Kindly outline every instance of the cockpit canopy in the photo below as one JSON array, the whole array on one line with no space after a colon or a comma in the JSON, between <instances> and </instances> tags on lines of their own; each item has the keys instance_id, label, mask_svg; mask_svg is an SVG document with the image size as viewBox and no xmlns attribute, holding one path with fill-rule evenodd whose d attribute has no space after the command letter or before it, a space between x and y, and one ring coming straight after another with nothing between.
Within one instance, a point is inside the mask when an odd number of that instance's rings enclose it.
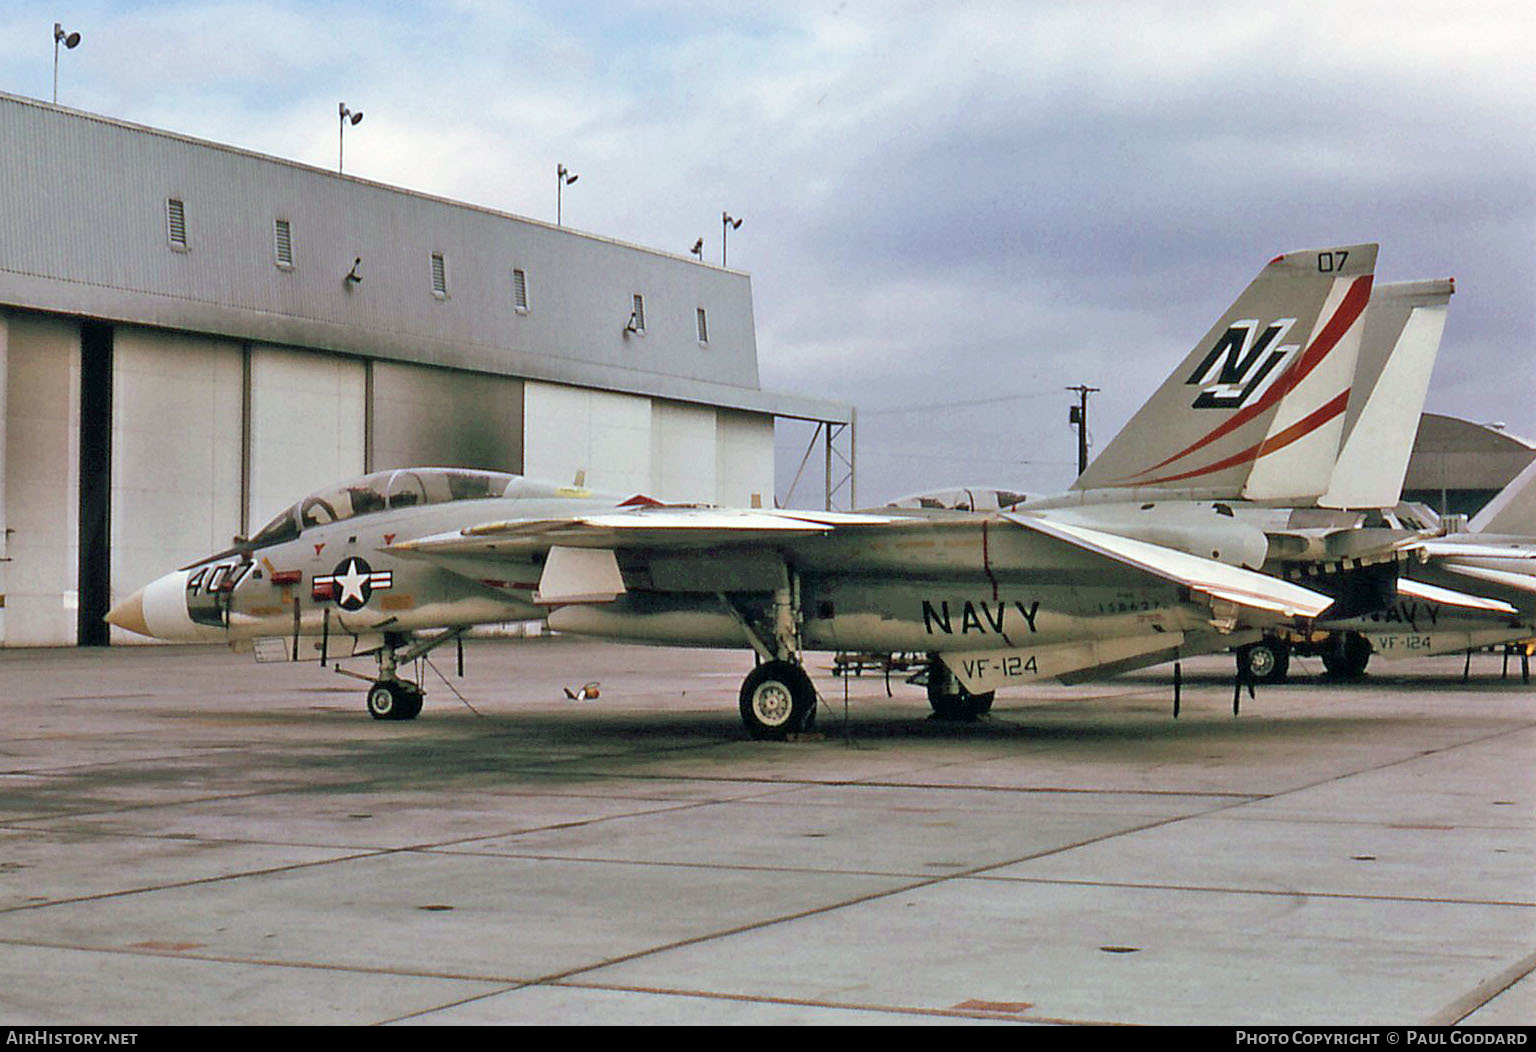
<instances>
[{"instance_id":1,"label":"cockpit canopy","mask_svg":"<svg viewBox=\"0 0 1536 1052\"><path fill-rule=\"evenodd\" d=\"M943 491L935 491L898 498L888 503L887 507L918 509L943 509L973 511L991 511L1012 509L1027 499L1025 494L993 487L977 486Z\"/></svg>"},{"instance_id":2,"label":"cockpit canopy","mask_svg":"<svg viewBox=\"0 0 1536 1052\"><path fill-rule=\"evenodd\" d=\"M335 485L307 496L277 516L252 538L251 545L260 547L297 538L304 529L341 521L373 512L458 501L524 495L520 490L540 486L510 473L452 468L408 468L376 472Z\"/></svg>"}]
</instances>

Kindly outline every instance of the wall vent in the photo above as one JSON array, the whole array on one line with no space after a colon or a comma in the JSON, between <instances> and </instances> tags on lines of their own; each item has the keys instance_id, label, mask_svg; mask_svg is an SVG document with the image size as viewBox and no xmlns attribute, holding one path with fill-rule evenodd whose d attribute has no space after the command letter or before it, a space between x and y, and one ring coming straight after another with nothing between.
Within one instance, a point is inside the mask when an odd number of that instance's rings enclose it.
<instances>
[{"instance_id":1,"label":"wall vent","mask_svg":"<svg viewBox=\"0 0 1536 1052\"><path fill-rule=\"evenodd\" d=\"M176 198L167 198L167 229L169 245L174 248L184 250L188 248L186 220L184 202Z\"/></svg>"},{"instance_id":2,"label":"wall vent","mask_svg":"<svg viewBox=\"0 0 1536 1052\"><path fill-rule=\"evenodd\" d=\"M514 269L512 273L514 302L515 310L519 313L527 313L529 309L529 302L526 272L521 269Z\"/></svg>"},{"instance_id":3,"label":"wall vent","mask_svg":"<svg viewBox=\"0 0 1536 1052\"><path fill-rule=\"evenodd\" d=\"M290 269L294 266L290 221L283 219L276 219L274 223L275 255L276 266L286 269Z\"/></svg>"}]
</instances>

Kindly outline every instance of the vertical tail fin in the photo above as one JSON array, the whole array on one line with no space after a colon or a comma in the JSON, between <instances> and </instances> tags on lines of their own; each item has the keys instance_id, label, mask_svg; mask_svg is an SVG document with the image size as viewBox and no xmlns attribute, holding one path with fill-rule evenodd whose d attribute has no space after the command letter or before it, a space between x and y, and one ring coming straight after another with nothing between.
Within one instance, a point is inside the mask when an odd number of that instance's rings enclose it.
<instances>
[{"instance_id":1,"label":"vertical tail fin","mask_svg":"<svg viewBox=\"0 0 1536 1052\"><path fill-rule=\"evenodd\" d=\"M1327 491L1317 503L1334 508L1386 508L1398 503L1455 282L1446 279L1376 286L1367 309L1359 359L1345 419L1343 444Z\"/></svg>"},{"instance_id":2,"label":"vertical tail fin","mask_svg":"<svg viewBox=\"0 0 1536 1052\"><path fill-rule=\"evenodd\" d=\"M1074 484L1074 489L1149 487L1198 490L1202 495L1257 498L1315 498L1327 490L1337 454L1363 329L1362 318L1370 296L1377 245L1368 244L1286 254L1267 265L1182 363Z\"/></svg>"}]
</instances>

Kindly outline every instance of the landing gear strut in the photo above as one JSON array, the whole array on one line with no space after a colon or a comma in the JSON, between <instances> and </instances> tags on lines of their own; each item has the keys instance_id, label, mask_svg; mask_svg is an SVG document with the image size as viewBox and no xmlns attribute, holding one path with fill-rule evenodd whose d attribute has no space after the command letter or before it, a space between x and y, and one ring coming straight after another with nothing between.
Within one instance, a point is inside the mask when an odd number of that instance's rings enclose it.
<instances>
[{"instance_id":1,"label":"landing gear strut","mask_svg":"<svg viewBox=\"0 0 1536 1052\"><path fill-rule=\"evenodd\" d=\"M1326 670L1333 678L1341 680L1353 680L1363 677L1372 652L1371 645L1365 637L1356 632L1335 633L1325 646L1321 656Z\"/></svg>"},{"instance_id":2,"label":"landing gear strut","mask_svg":"<svg viewBox=\"0 0 1536 1052\"><path fill-rule=\"evenodd\" d=\"M367 692L366 701L369 714L376 720L408 720L417 717L422 709L424 695L420 687L416 684L400 679L387 680L381 679L373 684Z\"/></svg>"},{"instance_id":3,"label":"landing gear strut","mask_svg":"<svg viewBox=\"0 0 1536 1052\"><path fill-rule=\"evenodd\" d=\"M786 564L780 564L780 584L773 593L771 635L766 637L722 592L719 598L738 623L761 661L745 679L740 690L739 711L748 734L756 740L782 740L809 729L814 722L817 698L815 688L799 659L801 648L800 626L802 622L799 576Z\"/></svg>"},{"instance_id":4,"label":"landing gear strut","mask_svg":"<svg viewBox=\"0 0 1536 1052\"><path fill-rule=\"evenodd\" d=\"M816 698L814 687L808 675L800 665L787 660L773 660L757 666L745 679L740 692L740 712L743 722L751 737L760 740L782 740L789 735L808 729L814 718Z\"/></svg>"},{"instance_id":5,"label":"landing gear strut","mask_svg":"<svg viewBox=\"0 0 1536 1052\"><path fill-rule=\"evenodd\" d=\"M416 660L444 643L458 640L463 632L461 628L412 643L408 635L391 633L385 635L385 645L377 653L378 675L366 693L366 707L371 717L377 720L409 720L417 717L423 708L424 692L418 684L398 677L397 669L400 664ZM355 673L347 672L358 678L365 678ZM338 667L337 672L346 672Z\"/></svg>"},{"instance_id":6,"label":"landing gear strut","mask_svg":"<svg viewBox=\"0 0 1536 1052\"><path fill-rule=\"evenodd\" d=\"M927 689L930 705L937 720L966 721L973 720L990 711L995 697L995 692L990 691L980 694L973 694L965 688L939 658L930 655L927 677Z\"/></svg>"},{"instance_id":7,"label":"landing gear strut","mask_svg":"<svg viewBox=\"0 0 1536 1052\"><path fill-rule=\"evenodd\" d=\"M1276 684L1284 682L1287 677L1291 650L1283 641L1265 639L1236 649L1236 659L1240 667L1245 669L1248 678L1255 683Z\"/></svg>"}]
</instances>

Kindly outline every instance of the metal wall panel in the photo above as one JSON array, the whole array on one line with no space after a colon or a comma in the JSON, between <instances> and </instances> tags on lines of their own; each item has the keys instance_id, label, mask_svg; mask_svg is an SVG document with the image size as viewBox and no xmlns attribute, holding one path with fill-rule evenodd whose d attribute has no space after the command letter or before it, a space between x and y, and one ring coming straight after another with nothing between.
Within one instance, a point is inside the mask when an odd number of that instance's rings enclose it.
<instances>
[{"instance_id":1,"label":"metal wall panel","mask_svg":"<svg viewBox=\"0 0 1536 1052\"><path fill-rule=\"evenodd\" d=\"M114 337L114 361L112 477L112 591L115 602L172 568L226 547L241 529L243 393L243 349L239 343L120 326ZM143 637L113 629L112 642L144 642Z\"/></svg>"},{"instance_id":2,"label":"metal wall panel","mask_svg":"<svg viewBox=\"0 0 1536 1052\"><path fill-rule=\"evenodd\" d=\"M0 294L0 303L281 344L496 373L821 419L840 418L848 407L760 391L749 277L701 262L201 141L0 94ZM187 249L173 249L166 233L166 201L173 196L185 205ZM272 227L278 218L290 223L293 266L277 266ZM643 336L624 332L635 293L645 296L647 323ZM431 254L442 253L447 267L447 296L432 295ZM519 313L513 294L513 269L527 274L530 309ZM699 307L709 312L709 343L700 347L695 324ZM361 282L345 280L358 258Z\"/></svg>"},{"instance_id":3,"label":"metal wall panel","mask_svg":"<svg viewBox=\"0 0 1536 1052\"><path fill-rule=\"evenodd\" d=\"M761 506L771 508L774 504L774 443L775 431L773 418L766 415L716 410L716 502L724 506L739 507Z\"/></svg>"},{"instance_id":4,"label":"metal wall panel","mask_svg":"<svg viewBox=\"0 0 1536 1052\"><path fill-rule=\"evenodd\" d=\"M250 528L254 532L297 498L365 472L365 367L363 361L271 347L253 347L251 354Z\"/></svg>"},{"instance_id":5,"label":"metal wall panel","mask_svg":"<svg viewBox=\"0 0 1536 1052\"><path fill-rule=\"evenodd\" d=\"M474 467L522 474L524 386L522 380L379 361L372 364L372 469L412 466Z\"/></svg>"},{"instance_id":6,"label":"metal wall panel","mask_svg":"<svg viewBox=\"0 0 1536 1052\"><path fill-rule=\"evenodd\" d=\"M651 423L652 401L643 397L528 381L525 387L524 444L524 473L533 478L569 484L582 471L588 488L601 492L628 495L649 490L652 472Z\"/></svg>"},{"instance_id":7,"label":"metal wall panel","mask_svg":"<svg viewBox=\"0 0 1536 1052\"><path fill-rule=\"evenodd\" d=\"M651 490L658 498L671 502L718 503L717 482L716 413L715 409L672 403L657 402L652 405L652 449L653 463Z\"/></svg>"},{"instance_id":8,"label":"metal wall panel","mask_svg":"<svg viewBox=\"0 0 1536 1052\"><path fill-rule=\"evenodd\" d=\"M7 426L10 320L6 312L0 309L0 645L4 644L6 633L5 598L9 584L9 561L7 547L9 534L6 504L6 458L8 446L8 430Z\"/></svg>"},{"instance_id":9,"label":"metal wall panel","mask_svg":"<svg viewBox=\"0 0 1536 1052\"><path fill-rule=\"evenodd\" d=\"M4 643L13 646L73 643L76 635L78 563L78 423L80 328L77 322L13 314L8 323L6 405L7 453L5 478L8 538Z\"/></svg>"}]
</instances>

